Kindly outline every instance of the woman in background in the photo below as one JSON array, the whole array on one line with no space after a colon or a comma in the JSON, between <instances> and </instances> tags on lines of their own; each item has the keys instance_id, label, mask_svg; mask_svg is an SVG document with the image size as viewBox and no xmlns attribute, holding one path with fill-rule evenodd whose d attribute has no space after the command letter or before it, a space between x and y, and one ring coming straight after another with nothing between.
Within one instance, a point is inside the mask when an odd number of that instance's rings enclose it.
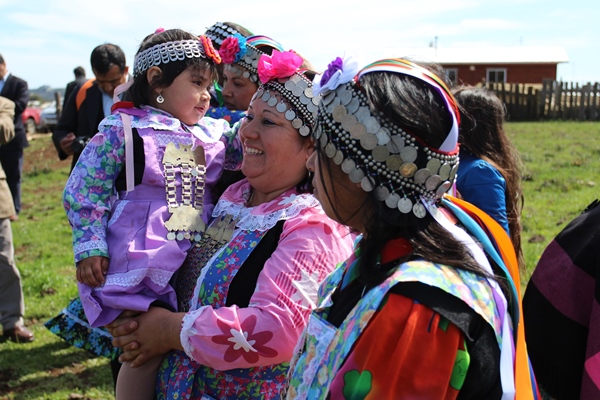
<instances>
[{"instance_id":1,"label":"woman in background","mask_svg":"<svg viewBox=\"0 0 600 400\"><path fill-rule=\"evenodd\" d=\"M503 103L493 92L484 88L472 87L461 87L453 91L459 107L461 120L459 133L460 153L460 162L456 184L458 192L461 197L484 211L498 222L509 234L521 266L524 264L521 242L521 212L524 201L521 182L522 176L522 165L519 153L504 130L504 124L506 111Z\"/></svg>"}]
</instances>

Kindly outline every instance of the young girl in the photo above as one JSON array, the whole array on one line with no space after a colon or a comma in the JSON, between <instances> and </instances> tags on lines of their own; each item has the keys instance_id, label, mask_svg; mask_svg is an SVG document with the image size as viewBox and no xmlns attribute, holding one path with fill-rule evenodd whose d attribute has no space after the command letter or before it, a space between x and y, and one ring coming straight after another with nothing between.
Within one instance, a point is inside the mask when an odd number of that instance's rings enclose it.
<instances>
[{"instance_id":1,"label":"young girl","mask_svg":"<svg viewBox=\"0 0 600 400\"><path fill-rule=\"evenodd\" d=\"M132 104L116 103L117 111L101 122L98 132L86 147L70 176L64 192L64 206L73 229L73 241L80 295L87 318L93 327L107 325L125 310L147 311L150 305L177 310L177 296L169 283L173 275L182 264L191 245L191 240L200 238L213 207L211 189L222 173L224 161L224 143L219 140L229 124L221 120L201 120L209 106L210 97L208 91L216 77L216 65L221 61L208 38L173 29L158 31L144 40L135 58L132 84L128 91ZM125 364L119 375L116 392L117 398L149 398L154 396L155 371L160 359L137 374ZM131 379L144 380L136 385Z\"/></svg>"}]
</instances>

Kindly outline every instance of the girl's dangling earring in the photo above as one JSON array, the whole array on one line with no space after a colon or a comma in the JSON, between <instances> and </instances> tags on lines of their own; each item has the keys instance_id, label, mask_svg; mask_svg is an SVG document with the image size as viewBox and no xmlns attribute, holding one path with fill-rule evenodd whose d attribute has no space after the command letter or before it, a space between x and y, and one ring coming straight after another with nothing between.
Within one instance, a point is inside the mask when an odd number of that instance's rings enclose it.
<instances>
[{"instance_id":1,"label":"girl's dangling earring","mask_svg":"<svg viewBox=\"0 0 600 400\"><path fill-rule=\"evenodd\" d=\"M161 93L159 93L156 99L156 101L160 104L164 103L165 100Z\"/></svg>"}]
</instances>

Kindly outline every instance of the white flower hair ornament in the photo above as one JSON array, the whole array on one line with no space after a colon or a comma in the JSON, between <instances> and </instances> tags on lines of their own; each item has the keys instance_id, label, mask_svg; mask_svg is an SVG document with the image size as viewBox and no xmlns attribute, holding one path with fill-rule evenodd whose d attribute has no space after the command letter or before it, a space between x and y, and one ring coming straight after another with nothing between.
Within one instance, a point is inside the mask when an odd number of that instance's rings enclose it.
<instances>
[{"instance_id":1,"label":"white flower hair ornament","mask_svg":"<svg viewBox=\"0 0 600 400\"><path fill-rule=\"evenodd\" d=\"M358 73L360 69L359 62L350 56L344 58L336 57L328 66L324 73L316 76L313 80L313 93L316 95L323 93L325 91L331 91L336 89L341 84L350 82Z\"/></svg>"}]
</instances>

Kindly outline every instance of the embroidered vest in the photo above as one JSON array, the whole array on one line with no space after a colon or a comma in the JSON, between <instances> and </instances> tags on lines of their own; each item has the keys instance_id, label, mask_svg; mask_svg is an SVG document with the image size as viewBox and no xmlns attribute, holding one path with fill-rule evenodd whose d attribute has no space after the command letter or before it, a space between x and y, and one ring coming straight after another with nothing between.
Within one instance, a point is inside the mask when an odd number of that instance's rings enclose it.
<instances>
[{"instance_id":1,"label":"embroidered vest","mask_svg":"<svg viewBox=\"0 0 600 400\"><path fill-rule=\"evenodd\" d=\"M502 324L501 318L496 309L494 301L494 291L486 279L469 272L422 260L411 261L398 266L395 272L381 284L368 291L337 329L326 321L326 316L331 303L331 296L334 288L339 285L348 264L356 260L354 256L328 277L321 287L319 294L319 308L313 312L297 349L290 372L290 386L287 393L288 399L325 399L332 381L356 342L385 297L388 291L399 282L417 281L437 287L462 300L487 321L493 328L500 345Z\"/></svg>"}]
</instances>

